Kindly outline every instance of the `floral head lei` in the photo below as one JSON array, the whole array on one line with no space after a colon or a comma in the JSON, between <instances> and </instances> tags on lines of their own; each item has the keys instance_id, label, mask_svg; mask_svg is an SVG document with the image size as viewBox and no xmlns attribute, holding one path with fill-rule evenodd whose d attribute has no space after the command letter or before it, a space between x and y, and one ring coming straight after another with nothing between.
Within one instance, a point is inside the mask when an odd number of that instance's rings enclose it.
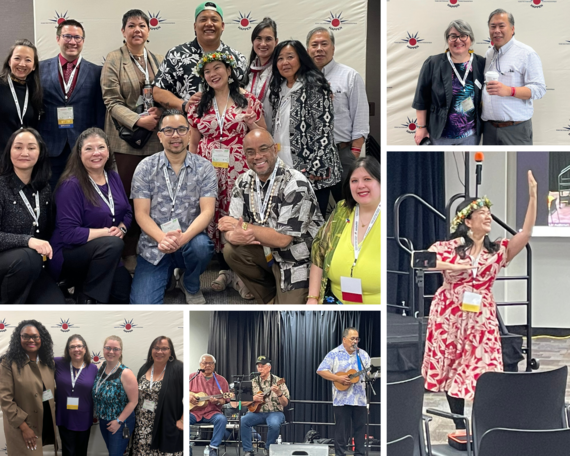
<instances>
[{"instance_id":1,"label":"floral head lei","mask_svg":"<svg viewBox=\"0 0 570 456\"><path fill-rule=\"evenodd\" d=\"M470 204L459 212L458 212L453 220L450 228L450 232L453 233L456 231L460 224L462 224L469 215L475 211L484 207L491 208L492 204L490 200L485 196L475 200Z\"/></svg>"},{"instance_id":2,"label":"floral head lei","mask_svg":"<svg viewBox=\"0 0 570 456\"><path fill-rule=\"evenodd\" d=\"M215 51L217 52L208 53L202 56L198 61L193 70L193 74L200 77L204 79L203 73L205 65L212 62L217 61L223 62L231 67L235 69L237 65L235 58L233 55L227 52L219 52Z\"/></svg>"}]
</instances>

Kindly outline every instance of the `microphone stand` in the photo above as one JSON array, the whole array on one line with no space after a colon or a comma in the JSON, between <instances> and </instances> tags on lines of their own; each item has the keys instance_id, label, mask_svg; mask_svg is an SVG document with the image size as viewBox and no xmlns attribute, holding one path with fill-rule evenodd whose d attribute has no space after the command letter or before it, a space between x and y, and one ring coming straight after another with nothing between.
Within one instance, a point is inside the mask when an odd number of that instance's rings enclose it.
<instances>
[{"instance_id":1,"label":"microphone stand","mask_svg":"<svg viewBox=\"0 0 570 456\"><path fill-rule=\"evenodd\" d=\"M241 399L242 393L242 385L241 383L245 375L233 375L235 395L238 402L238 456L241 456L242 440L241 431L242 403Z\"/></svg>"},{"instance_id":2,"label":"microphone stand","mask_svg":"<svg viewBox=\"0 0 570 456\"><path fill-rule=\"evenodd\" d=\"M371 377L365 372L364 378L361 382L365 383L366 407L366 421L365 446L365 456L369 456L370 444L369 445L370 437L369 431L370 419L370 390L375 396L376 394L372 384L376 379ZM357 347L357 355L359 359L360 359L359 350ZM362 360L360 360L362 366L364 369L364 365L362 364Z\"/></svg>"}]
</instances>

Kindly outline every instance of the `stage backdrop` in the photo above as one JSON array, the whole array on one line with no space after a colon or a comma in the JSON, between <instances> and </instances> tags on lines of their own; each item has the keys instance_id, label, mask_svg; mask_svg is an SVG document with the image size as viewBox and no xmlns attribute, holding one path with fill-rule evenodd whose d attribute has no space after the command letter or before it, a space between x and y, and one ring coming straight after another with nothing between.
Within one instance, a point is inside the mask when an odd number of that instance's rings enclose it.
<instances>
[{"instance_id":1,"label":"stage backdrop","mask_svg":"<svg viewBox=\"0 0 570 456\"><path fill-rule=\"evenodd\" d=\"M155 0L143 0L136 2L124 2L113 0L102 0L86 2L71 2L64 0L34 0L36 42L41 60L55 56L59 51L55 38L58 21L72 18L81 22L87 31L83 54L85 58L94 63L103 64L105 56L122 45L123 39L121 32L123 14L132 7L140 9L149 14L151 26L148 48L157 53L163 54L176 45L193 40L195 36L193 28L195 9L201 1L170 0L166 3ZM366 72L366 24L367 0L354 0L348 3L338 0L318 0L268 1L242 0L231 2L222 0L220 4L224 12L225 29L222 40L248 57L251 51L251 34L254 27L267 15L277 22L279 40L296 39L305 43L307 33L314 27L322 26L334 31L336 39L336 60L356 69L364 79Z\"/></svg>"},{"instance_id":2,"label":"stage backdrop","mask_svg":"<svg viewBox=\"0 0 570 456\"><path fill-rule=\"evenodd\" d=\"M570 112L567 101L570 97L570 87L568 83L568 72L570 68L570 35L567 24L570 13L570 3L566 0L508 0L498 3L494 0L399 0L388 2L387 59L387 136L389 145L415 145L413 137L416 127L416 111L411 107L416 88L418 76L423 63L429 56L443 53L447 47L443 35L450 21L457 19L466 20L474 30L475 38L473 48L476 53L484 56L487 50L491 46L487 24L489 14L498 7L513 13L515 21L515 37L521 42L533 47L541 58L547 89L545 96L539 100L534 100L533 130L534 134L534 144L566 145L570 143Z\"/></svg>"},{"instance_id":3,"label":"stage backdrop","mask_svg":"<svg viewBox=\"0 0 570 456\"><path fill-rule=\"evenodd\" d=\"M184 361L183 346L183 320L182 312L165 312L103 311L55 311L45 312L28 310L24 312L12 311L0 311L0 354L5 354L14 328L23 320L34 319L43 324L50 333L54 343L54 356L62 356L68 337L74 334L81 334L86 341L94 364L100 367L104 361L103 354L103 344L106 337L112 335L119 336L123 342L123 363L137 375L138 371L146 361L149 347L154 338L163 335L170 337L174 345L177 359ZM97 424L92 426L88 455L99 456L109 455ZM0 411L0 454L6 454L6 443L3 428L3 418ZM53 447L48 445L44 449L44 454L49 454Z\"/></svg>"}]
</instances>

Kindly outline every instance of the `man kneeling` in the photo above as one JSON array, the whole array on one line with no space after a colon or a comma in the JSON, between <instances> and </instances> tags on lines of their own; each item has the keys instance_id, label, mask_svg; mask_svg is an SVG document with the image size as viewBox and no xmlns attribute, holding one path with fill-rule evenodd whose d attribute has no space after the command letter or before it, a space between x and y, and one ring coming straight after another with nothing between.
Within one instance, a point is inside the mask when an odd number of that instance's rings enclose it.
<instances>
[{"instance_id":1,"label":"man kneeling","mask_svg":"<svg viewBox=\"0 0 570 456\"><path fill-rule=\"evenodd\" d=\"M244 153L250 170L239 177L233 189L229 216L220 219L219 228L225 235L226 243L223 250L225 260L244 282L260 304L305 304L307 297L311 247L313 239L324 222L311 184L303 174L287 166L278 158L276 146L271 136L266 130L256 129L246 135L243 142Z\"/></svg>"}]
</instances>

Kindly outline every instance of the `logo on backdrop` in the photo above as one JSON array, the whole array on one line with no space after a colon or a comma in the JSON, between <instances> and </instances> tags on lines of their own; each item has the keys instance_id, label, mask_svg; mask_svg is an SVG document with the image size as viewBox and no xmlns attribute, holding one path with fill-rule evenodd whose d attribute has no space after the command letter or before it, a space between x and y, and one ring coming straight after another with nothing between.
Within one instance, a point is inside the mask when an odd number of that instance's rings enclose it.
<instances>
[{"instance_id":1,"label":"logo on backdrop","mask_svg":"<svg viewBox=\"0 0 570 456\"><path fill-rule=\"evenodd\" d=\"M239 29L243 31L246 31L251 29L251 24L253 24L258 21L257 20L251 17L251 12L248 12L247 15L243 15L241 11L240 10L239 15L240 16L235 19L233 19L233 22L237 24Z\"/></svg>"},{"instance_id":2,"label":"logo on backdrop","mask_svg":"<svg viewBox=\"0 0 570 456\"><path fill-rule=\"evenodd\" d=\"M570 40L565 41L567 42L562 42L558 44L560 45L570 45Z\"/></svg>"},{"instance_id":3,"label":"logo on backdrop","mask_svg":"<svg viewBox=\"0 0 570 456\"><path fill-rule=\"evenodd\" d=\"M101 363L101 353L99 352L92 352L92 362L97 365Z\"/></svg>"},{"instance_id":4,"label":"logo on backdrop","mask_svg":"<svg viewBox=\"0 0 570 456\"><path fill-rule=\"evenodd\" d=\"M55 12L55 16L53 18L43 22L40 23L43 25L55 25L56 27L61 23L68 19L69 19L68 11L67 11L63 13L56 10Z\"/></svg>"},{"instance_id":5,"label":"logo on backdrop","mask_svg":"<svg viewBox=\"0 0 570 456\"><path fill-rule=\"evenodd\" d=\"M556 0L519 0L519 3L529 3L532 8L542 8L544 5L544 3L554 3L558 1Z\"/></svg>"},{"instance_id":6,"label":"logo on backdrop","mask_svg":"<svg viewBox=\"0 0 570 456\"><path fill-rule=\"evenodd\" d=\"M6 320L7 319L4 319L0 321L0 332L6 332L7 328L11 326L10 325Z\"/></svg>"},{"instance_id":7,"label":"logo on backdrop","mask_svg":"<svg viewBox=\"0 0 570 456\"><path fill-rule=\"evenodd\" d=\"M134 323L134 319L129 320L125 319L124 323L114 328L119 328L123 329L124 332L128 333L132 332L135 328L138 329L142 328L142 327Z\"/></svg>"},{"instance_id":8,"label":"logo on backdrop","mask_svg":"<svg viewBox=\"0 0 570 456\"><path fill-rule=\"evenodd\" d=\"M332 12L330 12L330 16L328 17L322 22L316 24L324 24L328 25L330 30L335 31L343 30L344 26L349 25L356 24L356 22L351 22L349 18L343 17L342 12L335 14Z\"/></svg>"},{"instance_id":9,"label":"logo on backdrop","mask_svg":"<svg viewBox=\"0 0 570 456\"><path fill-rule=\"evenodd\" d=\"M419 47L420 43L423 44L431 44L431 42L428 42L423 39L419 37L419 32L417 32L413 35L408 32L407 33L407 38L403 38L399 41L395 43L398 44L406 44L409 49L416 49Z\"/></svg>"},{"instance_id":10,"label":"logo on backdrop","mask_svg":"<svg viewBox=\"0 0 570 456\"><path fill-rule=\"evenodd\" d=\"M490 38L489 38L482 41L476 42L476 44L487 45L489 48L494 46L494 44Z\"/></svg>"},{"instance_id":11,"label":"logo on backdrop","mask_svg":"<svg viewBox=\"0 0 570 456\"><path fill-rule=\"evenodd\" d=\"M401 129L405 128L408 134L415 134L415 132L417 128L417 119L412 119L408 117L406 122L402 124L399 126L393 127L397 129Z\"/></svg>"},{"instance_id":12,"label":"logo on backdrop","mask_svg":"<svg viewBox=\"0 0 570 456\"><path fill-rule=\"evenodd\" d=\"M162 25L166 25L175 24L175 22L170 22L160 17L160 11L159 11L155 14L154 14L149 11L148 11L150 30L154 30L153 31L161 29Z\"/></svg>"},{"instance_id":13,"label":"logo on backdrop","mask_svg":"<svg viewBox=\"0 0 570 456\"><path fill-rule=\"evenodd\" d=\"M570 124L566 127L561 128L563 129L557 129L556 131L564 132L568 134L570 137Z\"/></svg>"},{"instance_id":14,"label":"logo on backdrop","mask_svg":"<svg viewBox=\"0 0 570 456\"><path fill-rule=\"evenodd\" d=\"M69 319L66 320L60 319L60 323L54 326L51 327L54 328L58 328L63 332L69 332L71 328L72 329L79 328L79 327L71 323Z\"/></svg>"},{"instance_id":15,"label":"logo on backdrop","mask_svg":"<svg viewBox=\"0 0 570 456\"><path fill-rule=\"evenodd\" d=\"M436 3L440 3L439 2L443 3L447 3L447 6L452 8L456 8L460 6L461 3L473 2L473 0L435 0Z\"/></svg>"}]
</instances>

